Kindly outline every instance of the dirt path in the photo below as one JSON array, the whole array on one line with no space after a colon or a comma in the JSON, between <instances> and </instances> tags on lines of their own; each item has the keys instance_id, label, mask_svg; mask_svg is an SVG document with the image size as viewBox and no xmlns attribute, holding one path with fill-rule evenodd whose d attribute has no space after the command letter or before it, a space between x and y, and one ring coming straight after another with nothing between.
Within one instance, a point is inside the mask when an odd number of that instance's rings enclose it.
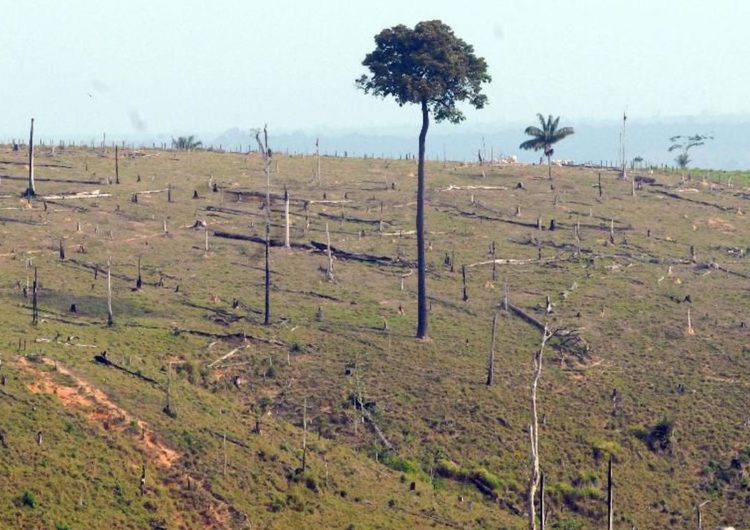
<instances>
[{"instance_id":1,"label":"dirt path","mask_svg":"<svg viewBox=\"0 0 750 530\"><path fill-rule=\"evenodd\" d=\"M48 365L55 366L57 372L66 376L74 381L75 386L67 386L53 380L52 373L36 369L24 358L20 358L19 363L26 369L34 372L37 378L35 382L29 384L28 389L33 393L43 393L56 395L66 406L85 409L87 418L93 422L100 424L107 430L117 430L122 431L131 424L136 424L141 435L138 439L138 444L144 452L150 456L150 460L161 467L170 468L180 455L174 450L161 441L153 429L144 421L135 417L114 402L102 391L78 376L70 370L44 357L43 362Z\"/></svg>"},{"instance_id":2,"label":"dirt path","mask_svg":"<svg viewBox=\"0 0 750 530\"><path fill-rule=\"evenodd\" d=\"M102 391L67 368L47 358L41 358L44 364L55 367L57 373L64 375L73 381L73 385L63 384L54 380L52 372L41 370L22 356L17 362L26 370L33 373L36 379L26 387L34 394L51 394L57 396L65 406L83 410L89 421L101 425L106 431L115 430L122 432L134 424L138 426L137 444L144 453L148 455L151 463L163 468L169 470L181 455L160 440L158 434L144 421L136 417L115 403ZM202 528L219 530L238 527L232 521L242 520L243 516L232 507L214 496L210 489L204 482L191 477L183 473L178 473L179 479L168 479L164 483L178 498L181 494L182 485L189 482L204 492L212 502L205 508L201 510ZM173 521L177 528L188 528L178 512Z\"/></svg>"}]
</instances>

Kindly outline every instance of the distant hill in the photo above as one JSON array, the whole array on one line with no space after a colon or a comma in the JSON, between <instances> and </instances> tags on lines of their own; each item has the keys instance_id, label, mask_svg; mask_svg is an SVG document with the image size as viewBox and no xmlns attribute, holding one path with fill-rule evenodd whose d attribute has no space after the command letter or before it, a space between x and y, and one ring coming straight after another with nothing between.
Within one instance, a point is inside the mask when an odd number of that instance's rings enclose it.
<instances>
[{"instance_id":1,"label":"distant hill","mask_svg":"<svg viewBox=\"0 0 750 530\"><path fill-rule=\"evenodd\" d=\"M668 151L670 136L703 133L716 137L703 146L690 151L693 166L720 169L750 169L750 117L734 118L709 117L705 118L688 118L643 121L633 120L628 122L626 133L626 155L629 160L638 155L648 162L656 164L674 164L674 155ZM516 154L521 161L532 162L538 160L538 153L519 151L518 146L523 140L524 124L499 124L496 128L489 125L437 126L431 129L428 139L428 158L441 159L445 150L445 157L455 160L476 160L478 150L484 148L484 157ZM395 157L416 153L417 123L412 132L401 128L393 132L377 131L348 132L331 130L319 133L321 153L356 156L368 155ZM580 161L619 161L619 147L620 123L578 122L563 119L564 124L574 126L577 134L559 144L556 157ZM315 149L316 133L309 130L271 134L271 146L281 151L313 153ZM205 143L232 149L254 147L254 138L250 131L232 128Z\"/></svg>"}]
</instances>

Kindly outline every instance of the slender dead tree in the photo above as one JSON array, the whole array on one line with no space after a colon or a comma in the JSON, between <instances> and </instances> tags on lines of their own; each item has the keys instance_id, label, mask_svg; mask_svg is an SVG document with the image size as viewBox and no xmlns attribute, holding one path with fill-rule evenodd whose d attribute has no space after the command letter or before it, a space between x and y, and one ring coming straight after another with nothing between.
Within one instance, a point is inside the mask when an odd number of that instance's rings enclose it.
<instances>
[{"instance_id":1,"label":"slender dead tree","mask_svg":"<svg viewBox=\"0 0 750 530\"><path fill-rule=\"evenodd\" d=\"M532 421L529 428L531 447L531 462L532 468L528 491L528 526L529 530L536 530L536 511L535 500L536 492L539 486L540 474L538 440L538 425L537 392L539 380L542 372L542 364L544 349L548 340L553 334L549 329L549 325L545 323L540 347L534 354L534 373L532 381L530 396Z\"/></svg>"},{"instance_id":2,"label":"slender dead tree","mask_svg":"<svg viewBox=\"0 0 750 530\"><path fill-rule=\"evenodd\" d=\"M136 290L140 290L142 286L141 264L141 257L139 254L138 259L137 265L137 269Z\"/></svg>"},{"instance_id":3,"label":"slender dead tree","mask_svg":"<svg viewBox=\"0 0 750 530\"><path fill-rule=\"evenodd\" d=\"M702 513L702 508L711 501L707 500L697 505L696 506L697 528L699 530L703 530Z\"/></svg>"},{"instance_id":4,"label":"slender dead tree","mask_svg":"<svg viewBox=\"0 0 750 530\"><path fill-rule=\"evenodd\" d=\"M109 327L113 326L114 320L113 321L112 300L111 277L111 257L109 257L107 263L107 312L108 310L107 324Z\"/></svg>"},{"instance_id":5,"label":"slender dead tree","mask_svg":"<svg viewBox=\"0 0 750 530\"><path fill-rule=\"evenodd\" d=\"M264 312L264 325L270 325L270 239L271 211L270 184L270 177L272 152L268 145L268 139L267 126L263 126L263 139L261 139L261 130L256 131L256 140L263 158L266 181L266 222L265 255L265 289Z\"/></svg>"},{"instance_id":6,"label":"slender dead tree","mask_svg":"<svg viewBox=\"0 0 750 530\"><path fill-rule=\"evenodd\" d=\"M317 163L316 172L316 176L318 184L319 186L321 183L321 163L319 145L319 138L316 138L316 155Z\"/></svg>"},{"instance_id":7,"label":"slender dead tree","mask_svg":"<svg viewBox=\"0 0 750 530\"><path fill-rule=\"evenodd\" d=\"M303 434L302 447L303 451L302 456L302 473L306 472L306 465L307 443L307 399L305 397L303 407Z\"/></svg>"},{"instance_id":8,"label":"slender dead tree","mask_svg":"<svg viewBox=\"0 0 750 530\"><path fill-rule=\"evenodd\" d=\"M28 185L28 189L24 192L24 196L28 198L32 198L36 196L34 176L34 118L31 118L30 132L29 143L29 162Z\"/></svg>"},{"instance_id":9,"label":"slender dead tree","mask_svg":"<svg viewBox=\"0 0 750 530\"><path fill-rule=\"evenodd\" d=\"M608 516L608 530L613 530L613 520L614 516L613 503L613 476L612 457L610 454L608 465L608 473L607 494Z\"/></svg>"},{"instance_id":10,"label":"slender dead tree","mask_svg":"<svg viewBox=\"0 0 750 530\"><path fill-rule=\"evenodd\" d=\"M32 286L32 324L36 325L38 322L38 270L36 266L34 268L34 278Z\"/></svg>"},{"instance_id":11,"label":"slender dead tree","mask_svg":"<svg viewBox=\"0 0 750 530\"><path fill-rule=\"evenodd\" d=\"M326 278L329 282L334 280L333 265L333 261L330 240L330 235L328 223L326 223L327 250L328 263L328 267L326 273Z\"/></svg>"},{"instance_id":12,"label":"slender dead tree","mask_svg":"<svg viewBox=\"0 0 750 530\"><path fill-rule=\"evenodd\" d=\"M486 385L488 386L492 386L494 381L494 372L495 350L496 338L497 318L498 316L496 312L493 316L492 326L491 343L488 365L488 369Z\"/></svg>"},{"instance_id":13,"label":"slender dead tree","mask_svg":"<svg viewBox=\"0 0 750 530\"><path fill-rule=\"evenodd\" d=\"M291 248L290 243L290 199L288 191L285 185L284 199L285 203L285 248Z\"/></svg>"},{"instance_id":14,"label":"slender dead tree","mask_svg":"<svg viewBox=\"0 0 750 530\"><path fill-rule=\"evenodd\" d=\"M116 184L120 184L119 175L119 158L118 147L119 146L115 145L115 182Z\"/></svg>"}]
</instances>

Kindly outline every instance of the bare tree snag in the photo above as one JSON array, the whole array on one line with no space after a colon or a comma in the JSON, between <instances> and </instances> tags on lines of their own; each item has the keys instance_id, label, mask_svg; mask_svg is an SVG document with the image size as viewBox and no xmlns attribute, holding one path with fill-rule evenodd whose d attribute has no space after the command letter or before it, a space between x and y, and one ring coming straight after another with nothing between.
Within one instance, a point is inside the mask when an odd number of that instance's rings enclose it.
<instances>
[{"instance_id":1,"label":"bare tree snag","mask_svg":"<svg viewBox=\"0 0 750 530\"><path fill-rule=\"evenodd\" d=\"M145 464L143 465L142 466L142 471L140 479L140 483L139 487L140 495L143 496L146 494L146 468Z\"/></svg>"},{"instance_id":2,"label":"bare tree snag","mask_svg":"<svg viewBox=\"0 0 750 530\"><path fill-rule=\"evenodd\" d=\"M115 145L115 184L120 184L119 175L119 162L118 147L119 146Z\"/></svg>"},{"instance_id":3,"label":"bare tree snag","mask_svg":"<svg viewBox=\"0 0 750 530\"><path fill-rule=\"evenodd\" d=\"M38 270L36 266L34 268L34 278L32 288L32 324L36 325L38 322Z\"/></svg>"},{"instance_id":4,"label":"bare tree snag","mask_svg":"<svg viewBox=\"0 0 750 530\"><path fill-rule=\"evenodd\" d=\"M463 302L467 302L469 300L467 288L466 271L466 266L462 264L462 279L463 289L462 300Z\"/></svg>"},{"instance_id":5,"label":"bare tree snag","mask_svg":"<svg viewBox=\"0 0 750 530\"><path fill-rule=\"evenodd\" d=\"M63 241L61 238L59 241L59 257L60 261L64 261L65 259L65 252L64 248Z\"/></svg>"},{"instance_id":6,"label":"bare tree snag","mask_svg":"<svg viewBox=\"0 0 750 530\"><path fill-rule=\"evenodd\" d=\"M270 325L270 287L271 283L270 276L270 223L266 222L265 254L265 277L264 310L264 325Z\"/></svg>"},{"instance_id":7,"label":"bare tree snag","mask_svg":"<svg viewBox=\"0 0 750 530\"><path fill-rule=\"evenodd\" d=\"M171 182L169 185L168 183L167 194L167 198L169 203L171 203L173 202L172 197L172 187Z\"/></svg>"},{"instance_id":8,"label":"bare tree snag","mask_svg":"<svg viewBox=\"0 0 750 530\"><path fill-rule=\"evenodd\" d=\"M111 257L109 257L107 263L107 312L108 310L107 324L109 327L113 326L114 320L113 322L112 301L111 276Z\"/></svg>"},{"instance_id":9,"label":"bare tree snag","mask_svg":"<svg viewBox=\"0 0 750 530\"><path fill-rule=\"evenodd\" d=\"M140 255L138 256L137 267L137 268L136 290L140 290L142 286L141 264L141 257Z\"/></svg>"},{"instance_id":10,"label":"bare tree snag","mask_svg":"<svg viewBox=\"0 0 750 530\"><path fill-rule=\"evenodd\" d=\"M612 457L610 454L608 465L608 473L607 494L608 516L608 530L613 530L614 511L613 508L613 474L612 461Z\"/></svg>"},{"instance_id":11,"label":"bare tree snag","mask_svg":"<svg viewBox=\"0 0 750 530\"><path fill-rule=\"evenodd\" d=\"M328 267L326 273L326 277L327 281L334 281L333 264L333 260L330 241L330 235L328 223L326 223L326 231L327 245L326 250L328 258Z\"/></svg>"},{"instance_id":12,"label":"bare tree snag","mask_svg":"<svg viewBox=\"0 0 750 530\"><path fill-rule=\"evenodd\" d=\"M711 501L707 500L697 505L696 506L697 528L699 530L703 530L702 517L702 508Z\"/></svg>"},{"instance_id":13,"label":"bare tree snag","mask_svg":"<svg viewBox=\"0 0 750 530\"><path fill-rule=\"evenodd\" d=\"M496 339L497 317L497 312L493 316L492 326L491 343L488 365L488 369L486 385L488 386L492 386L494 381L494 372L495 350Z\"/></svg>"},{"instance_id":14,"label":"bare tree snag","mask_svg":"<svg viewBox=\"0 0 750 530\"><path fill-rule=\"evenodd\" d=\"M602 180L601 173L599 173L598 176L598 195L600 199L603 197L603 193Z\"/></svg>"},{"instance_id":15,"label":"bare tree snag","mask_svg":"<svg viewBox=\"0 0 750 530\"><path fill-rule=\"evenodd\" d=\"M305 397L303 407L303 431L302 450L303 448L302 457L302 473L306 472L306 465L307 443L307 399Z\"/></svg>"},{"instance_id":16,"label":"bare tree snag","mask_svg":"<svg viewBox=\"0 0 750 530\"><path fill-rule=\"evenodd\" d=\"M172 405L171 384L172 384L171 371L172 361L167 361L167 374L166 397L166 403L163 412L168 416L172 417L172 418L176 417L176 413Z\"/></svg>"},{"instance_id":17,"label":"bare tree snag","mask_svg":"<svg viewBox=\"0 0 750 530\"><path fill-rule=\"evenodd\" d=\"M30 199L36 196L36 192L34 178L34 118L31 118L30 132L29 143L29 164L28 183L28 187L24 194L24 196Z\"/></svg>"},{"instance_id":18,"label":"bare tree snag","mask_svg":"<svg viewBox=\"0 0 750 530\"><path fill-rule=\"evenodd\" d=\"M205 256L208 256L209 251L208 234L208 229L206 224L204 227L204 231L205 241L204 250Z\"/></svg>"},{"instance_id":19,"label":"bare tree snag","mask_svg":"<svg viewBox=\"0 0 750 530\"><path fill-rule=\"evenodd\" d=\"M695 334L694 328L692 327L691 316L691 312L689 308L688 307L687 318L687 324L686 335L689 336L694 336Z\"/></svg>"},{"instance_id":20,"label":"bare tree snag","mask_svg":"<svg viewBox=\"0 0 750 530\"><path fill-rule=\"evenodd\" d=\"M288 191L285 186L284 198L285 216L285 248L289 249L291 248L290 241L290 200Z\"/></svg>"},{"instance_id":21,"label":"bare tree snag","mask_svg":"<svg viewBox=\"0 0 750 530\"><path fill-rule=\"evenodd\" d=\"M539 350L534 353L534 373L532 382L530 395L532 422L529 426L530 439L531 445L531 475L529 483L528 496L528 526L529 530L536 530L536 511L535 500L536 492L539 486L540 474L538 440L538 422L537 399L537 392L539 380L542 372L542 362L544 349L548 339L554 334L550 332L548 324L545 324L542 336L541 344Z\"/></svg>"}]
</instances>

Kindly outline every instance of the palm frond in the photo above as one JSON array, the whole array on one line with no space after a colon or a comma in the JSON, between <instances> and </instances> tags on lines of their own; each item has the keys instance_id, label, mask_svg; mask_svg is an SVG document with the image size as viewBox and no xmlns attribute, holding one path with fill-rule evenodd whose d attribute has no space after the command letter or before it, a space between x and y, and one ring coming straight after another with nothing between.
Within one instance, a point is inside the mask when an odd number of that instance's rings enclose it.
<instances>
[{"instance_id":1,"label":"palm frond","mask_svg":"<svg viewBox=\"0 0 750 530\"><path fill-rule=\"evenodd\" d=\"M526 141L520 144L519 148L525 150L534 150L536 151L544 148L545 142L541 139L535 138Z\"/></svg>"},{"instance_id":2,"label":"palm frond","mask_svg":"<svg viewBox=\"0 0 750 530\"><path fill-rule=\"evenodd\" d=\"M525 129L524 133L530 136L541 137L545 136L544 135L544 131L534 126L530 126Z\"/></svg>"}]
</instances>

